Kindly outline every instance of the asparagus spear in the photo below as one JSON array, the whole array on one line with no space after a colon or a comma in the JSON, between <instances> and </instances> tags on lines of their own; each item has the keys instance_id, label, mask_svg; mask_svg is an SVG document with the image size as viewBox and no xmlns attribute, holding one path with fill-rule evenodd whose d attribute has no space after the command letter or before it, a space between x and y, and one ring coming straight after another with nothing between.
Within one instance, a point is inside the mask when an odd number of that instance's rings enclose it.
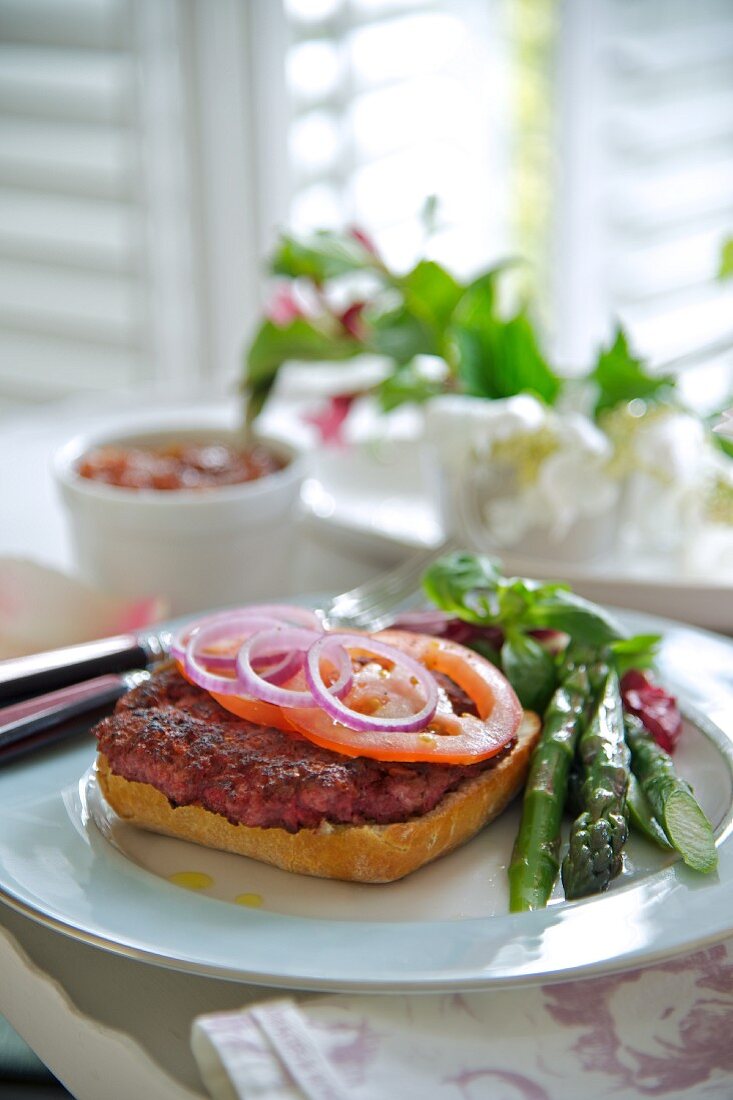
<instances>
[{"instance_id":1,"label":"asparagus spear","mask_svg":"<svg viewBox=\"0 0 733 1100\"><path fill-rule=\"evenodd\" d=\"M544 715L542 736L533 755L524 795L522 817L509 869L510 897L510 910L514 912L544 907L547 903L559 870L559 851L561 822L566 799L568 775L585 714L590 701L590 690L586 668L582 665L569 673L553 695Z\"/></svg>"},{"instance_id":2,"label":"asparagus spear","mask_svg":"<svg viewBox=\"0 0 733 1100\"><path fill-rule=\"evenodd\" d=\"M668 753L657 744L638 719L627 715L625 724L627 742L632 752L632 766L644 794L648 800L653 812L671 844L680 854L687 865L700 872L711 872L717 865L717 856L712 827L695 798L689 785L676 774L672 760Z\"/></svg>"},{"instance_id":3,"label":"asparagus spear","mask_svg":"<svg viewBox=\"0 0 733 1100\"><path fill-rule=\"evenodd\" d=\"M629 751L625 742L623 712L618 677L614 670L605 668L602 688L589 722L581 734L578 745L582 771L581 802L583 809L571 827L569 850L562 866L562 879L567 899L571 899L606 890L612 878L621 872L623 846L627 838L626 800L629 771Z\"/></svg>"},{"instance_id":4,"label":"asparagus spear","mask_svg":"<svg viewBox=\"0 0 733 1100\"><path fill-rule=\"evenodd\" d=\"M632 771L629 777L629 785L627 795L627 806L630 825L638 832L642 833L660 847L670 851L672 847L663 829L653 812L646 796L633 772L633 755L632 758Z\"/></svg>"}]
</instances>

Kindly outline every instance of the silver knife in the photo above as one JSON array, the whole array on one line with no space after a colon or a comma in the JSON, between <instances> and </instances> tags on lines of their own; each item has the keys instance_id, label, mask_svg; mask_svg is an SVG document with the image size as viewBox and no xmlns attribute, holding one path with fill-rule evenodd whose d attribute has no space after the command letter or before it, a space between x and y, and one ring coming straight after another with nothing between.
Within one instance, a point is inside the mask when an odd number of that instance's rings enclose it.
<instances>
[{"instance_id":1,"label":"silver knife","mask_svg":"<svg viewBox=\"0 0 733 1100\"><path fill-rule=\"evenodd\" d=\"M141 670L119 674L107 674L11 705L0 708L0 764L65 737L80 732L79 718L108 707L120 697L150 678L150 672Z\"/></svg>"},{"instance_id":2,"label":"silver knife","mask_svg":"<svg viewBox=\"0 0 733 1100\"><path fill-rule=\"evenodd\" d=\"M147 668L167 656L171 640L170 630L135 634L126 634L82 643L39 653L0 661L0 704L12 702L45 693L108 673L116 673Z\"/></svg>"}]
</instances>

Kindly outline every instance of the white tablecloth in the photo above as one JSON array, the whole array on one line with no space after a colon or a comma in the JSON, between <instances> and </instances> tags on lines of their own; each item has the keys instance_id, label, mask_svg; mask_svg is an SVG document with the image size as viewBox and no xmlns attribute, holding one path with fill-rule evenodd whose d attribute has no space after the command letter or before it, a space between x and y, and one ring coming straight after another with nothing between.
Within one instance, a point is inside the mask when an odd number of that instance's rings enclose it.
<instances>
[{"instance_id":1,"label":"white tablecloth","mask_svg":"<svg viewBox=\"0 0 733 1100\"><path fill-rule=\"evenodd\" d=\"M302 1022L354 1100L385 1096L466 1100L571 1100L592 1096L625 1100L643 1095L678 1100L722 1100L733 1095L733 1059L729 1037L733 1020L733 954L727 944L717 944L688 956L645 969L569 984L478 994L431 995L421 998L294 995ZM181 973L115 955L66 937L0 904L0 1009L79 1100L124 1100L134 1095L150 1100L205 1096L205 1091L190 1049L190 1029L195 1016L234 1009L282 995L270 990ZM31 555L57 567L72 567L63 522L48 472L49 450L96 415L93 403L4 425L0 442L0 554ZM356 583L383 566L383 560L304 536L300 561L302 590L338 589Z\"/></svg>"}]
</instances>

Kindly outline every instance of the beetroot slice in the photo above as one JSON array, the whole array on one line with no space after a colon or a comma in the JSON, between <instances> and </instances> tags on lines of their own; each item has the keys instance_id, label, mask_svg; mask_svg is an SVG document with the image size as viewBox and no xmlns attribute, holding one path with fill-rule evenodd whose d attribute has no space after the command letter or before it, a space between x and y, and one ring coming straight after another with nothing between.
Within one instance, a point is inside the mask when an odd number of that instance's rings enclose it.
<instances>
[{"instance_id":1,"label":"beetroot slice","mask_svg":"<svg viewBox=\"0 0 733 1100\"><path fill-rule=\"evenodd\" d=\"M673 752L682 731L682 718L678 707L676 698L663 687L654 682L648 673L640 670L629 670L621 680L621 690L624 706L628 712L638 717L657 743L668 752Z\"/></svg>"}]
</instances>

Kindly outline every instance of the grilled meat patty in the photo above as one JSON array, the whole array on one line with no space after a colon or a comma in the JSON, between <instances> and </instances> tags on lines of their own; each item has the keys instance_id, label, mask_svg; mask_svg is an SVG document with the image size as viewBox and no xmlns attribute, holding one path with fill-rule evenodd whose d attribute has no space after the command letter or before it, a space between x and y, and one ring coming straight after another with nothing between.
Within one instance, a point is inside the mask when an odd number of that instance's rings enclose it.
<instances>
[{"instance_id":1,"label":"grilled meat patty","mask_svg":"<svg viewBox=\"0 0 733 1100\"><path fill-rule=\"evenodd\" d=\"M389 824L428 812L449 792L465 780L492 767L502 754L471 766L380 761L363 757L348 757L318 746L298 734L265 727L238 718L219 706L206 691L188 683L174 667L166 667L118 701L114 714L100 722L94 730L100 751L107 757L112 771L125 779L154 785L174 806L195 804L223 816L233 824L282 828L290 832L330 824ZM451 681L440 680L457 711L476 713L471 701Z\"/></svg>"}]
</instances>

